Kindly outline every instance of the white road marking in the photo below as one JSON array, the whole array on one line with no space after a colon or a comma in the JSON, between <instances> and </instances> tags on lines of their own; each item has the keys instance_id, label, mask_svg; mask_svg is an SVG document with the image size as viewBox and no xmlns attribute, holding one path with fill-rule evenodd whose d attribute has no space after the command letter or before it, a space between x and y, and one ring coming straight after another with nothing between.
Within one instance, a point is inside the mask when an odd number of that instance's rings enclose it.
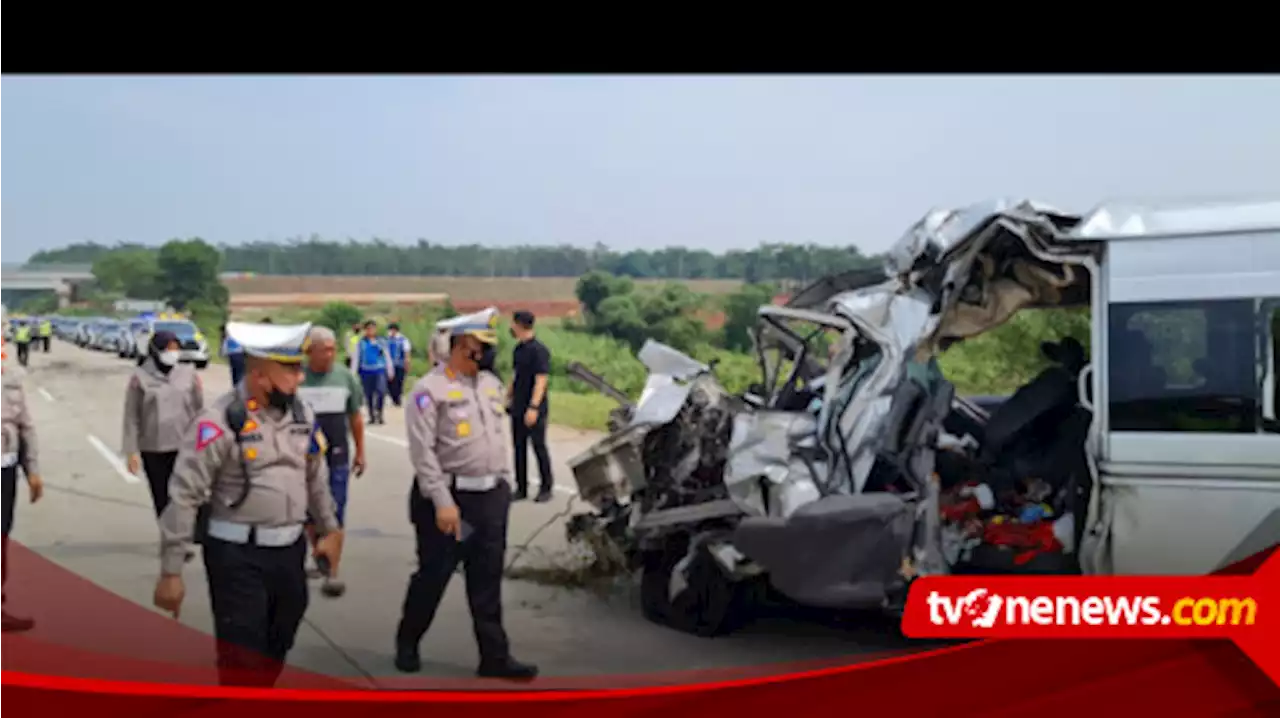
<instances>
[{"instance_id":1,"label":"white road marking","mask_svg":"<svg viewBox=\"0 0 1280 718\"><path fill-rule=\"evenodd\" d=\"M384 435L379 433L366 430L365 435L372 438L399 446L407 448L408 445L407 440L396 437ZM573 496L578 494L576 490L559 484L555 484L552 489L558 493Z\"/></svg>"},{"instance_id":2,"label":"white road marking","mask_svg":"<svg viewBox=\"0 0 1280 718\"><path fill-rule=\"evenodd\" d=\"M49 402L56 402L56 398L43 387L36 387L39 394Z\"/></svg>"},{"instance_id":3,"label":"white road marking","mask_svg":"<svg viewBox=\"0 0 1280 718\"><path fill-rule=\"evenodd\" d=\"M104 443L94 435L88 433L87 438L89 442L103 457L114 470L128 483L138 483L142 480L130 472L121 458Z\"/></svg>"},{"instance_id":4,"label":"white road marking","mask_svg":"<svg viewBox=\"0 0 1280 718\"><path fill-rule=\"evenodd\" d=\"M379 433L366 430L364 435L375 439L407 448L408 446L407 440L396 437L384 435Z\"/></svg>"}]
</instances>

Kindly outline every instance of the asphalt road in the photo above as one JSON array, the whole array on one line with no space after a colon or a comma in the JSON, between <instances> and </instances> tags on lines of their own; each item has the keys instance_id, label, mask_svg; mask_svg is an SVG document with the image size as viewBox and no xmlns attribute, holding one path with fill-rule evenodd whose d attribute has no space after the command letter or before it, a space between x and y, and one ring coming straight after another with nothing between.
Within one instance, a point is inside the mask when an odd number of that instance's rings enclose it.
<instances>
[{"instance_id":1,"label":"asphalt road","mask_svg":"<svg viewBox=\"0 0 1280 718\"><path fill-rule=\"evenodd\" d=\"M133 602L151 608L151 596L158 569L156 528L145 481L127 474L118 455L124 388L134 363L55 341L51 354L33 353L25 381L39 436L46 495L40 503L30 506L21 487L13 538L42 556ZM633 589L605 593L509 579L504 584L505 621L516 656L539 664L545 677L578 677L594 685L634 683L637 675L663 673L673 681L700 669L755 668L812 660L857 660L859 656L906 648L903 640L876 620L845 622L770 616L728 637L704 640L652 624L641 618ZM289 662L298 668L385 685L398 679L392 663L392 638L407 580L414 567L414 547L405 504L411 473L400 410L389 408L387 425L368 428L368 472L351 485L347 513L348 533L341 569L349 590L341 599L329 599L316 590ZM563 522L556 520L533 543L535 549L521 554L516 547L574 502L573 479L563 462L599 438L591 433L552 427L551 452L556 464L557 495L550 504L519 503L512 506L509 537L511 561L541 561L563 549ZM452 582L422 649L425 675L446 678L471 677L477 657L461 576ZM213 632L203 572L196 562L186 570L187 597L180 620L196 630ZM212 365L202 375L208 398L230 389L226 367ZM39 606L23 606L20 578L8 588L14 606L39 619Z\"/></svg>"}]
</instances>

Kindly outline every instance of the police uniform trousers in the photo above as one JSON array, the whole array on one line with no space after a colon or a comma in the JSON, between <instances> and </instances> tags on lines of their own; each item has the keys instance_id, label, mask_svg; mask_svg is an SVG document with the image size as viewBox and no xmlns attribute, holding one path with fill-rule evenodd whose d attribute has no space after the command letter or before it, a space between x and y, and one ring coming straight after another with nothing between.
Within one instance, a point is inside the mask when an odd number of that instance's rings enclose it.
<instances>
[{"instance_id":1,"label":"police uniform trousers","mask_svg":"<svg viewBox=\"0 0 1280 718\"><path fill-rule=\"evenodd\" d=\"M7 580L9 565L8 553L9 537L13 524L17 491L18 465L3 468L2 474L3 484L2 493L3 507L3 545L2 550L3 554L0 558L3 562L0 568L3 575L0 579L1 584L7 587ZM8 600L6 595L3 600Z\"/></svg>"},{"instance_id":2,"label":"police uniform trousers","mask_svg":"<svg viewBox=\"0 0 1280 718\"><path fill-rule=\"evenodd\" d=\"M43 336L40 338L43 346L43 352L48 354L50 350L51 340L51 336Z\"/></svg>"},{"instance_id":3,"label":"police uniform trousers","mask_svg":"<svg viewBox=\"0 0 1280 718\"><path fill-rule=\"evenodd\" d=\"M19 363L23 366L27 364L29 357L30 342L17 342L17 351Z\"/></svg>"},{"instance_id":4,"label":"police uniform trousers","mask_svg":"<svg viewBox=\"0 0 1280 718\"><path fill-rule=\"evenodd\" d=\"M281 673L308 605L309 597L305 568L306 540L302 535L294 544L283 547L260 547L252 543L238 544L206 536L203 542L203 556L214 618L220 684L272 686Z\"/></svg>"},{"instance_id":5,"label":"police uniform trousers","mask_svg":"<svg viewBox=\"0 0 1280 718\"><path fill-rule=\"evenodd\" d=\"M460 560L464 566L466 591L476 639L482 663L502 661L509 657L509 642L502 624L501 588L507 539L507 527L512 488L503 480L493 489L483 492L452 491L462 519L472 530L463 542L443 533L437 528L433 501L423 498L415 482L410 491L410 517L416 529L416 547L419 567L410 580L396 637L397 647L416 648L431 625L446 588Z\"/></svg>"},{"instance_id":6,"label":"police uniform trousers","mask_svg":"<svg viewBox=\"0 0 1280 718\"><path fill-rule=\"evenodd\" d=\"M162 514L169 501L169 493L168 489L169 481L175 467L178 452L140 452L141 461L148 483L153 502L153 506L157 517Z\"/></svg>"}]
</instances>

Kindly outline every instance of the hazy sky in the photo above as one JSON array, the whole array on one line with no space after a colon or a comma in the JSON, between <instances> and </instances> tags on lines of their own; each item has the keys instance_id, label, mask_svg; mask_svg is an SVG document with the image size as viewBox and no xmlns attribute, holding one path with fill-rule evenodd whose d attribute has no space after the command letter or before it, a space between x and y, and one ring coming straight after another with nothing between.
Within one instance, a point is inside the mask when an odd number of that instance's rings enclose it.
<instances>
[{"instance_id":1,"label":"hazy sky","mask_svg":"<svg viewBox=\"0 0 1280 718\"><path fill-rule=\"evenodd\" d=\"M1081 212L1103 199L1280 194L1280 77L914 77L691 76L431 77L24 77L4 76L2 116L10 141L3 163L2 233L5 262L21 261L34 251L82 240L160 242L179 235L230 243L311 235L488 244L603 243L618 249L684 244L718 250L772 241L858 244L871 252L882 249L928 209L1002 196L1029 196Z\"/></svg>"}]
</instances>

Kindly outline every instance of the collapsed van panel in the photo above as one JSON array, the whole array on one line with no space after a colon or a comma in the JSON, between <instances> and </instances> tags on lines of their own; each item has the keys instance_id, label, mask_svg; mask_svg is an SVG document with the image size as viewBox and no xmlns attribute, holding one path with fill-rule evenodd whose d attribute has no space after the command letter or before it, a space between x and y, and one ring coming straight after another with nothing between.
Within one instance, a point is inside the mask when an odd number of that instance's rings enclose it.
<instances>
[{"instance_id":1,"label":"collapsed van panel","mask_svg":"<svg viewBox=\"0 0 1280 718\"><path fill-rule=\"evenodd\" d=\"M765 569L774 588L794 601L815 607L852 609L879 607L906 584L900 570L910 555L916 505L888 492L856 495L831 495L801 507L788 518L766 517L745 517L733 533L732 541L736 548Z\"/></svg>"}]
</instances>

